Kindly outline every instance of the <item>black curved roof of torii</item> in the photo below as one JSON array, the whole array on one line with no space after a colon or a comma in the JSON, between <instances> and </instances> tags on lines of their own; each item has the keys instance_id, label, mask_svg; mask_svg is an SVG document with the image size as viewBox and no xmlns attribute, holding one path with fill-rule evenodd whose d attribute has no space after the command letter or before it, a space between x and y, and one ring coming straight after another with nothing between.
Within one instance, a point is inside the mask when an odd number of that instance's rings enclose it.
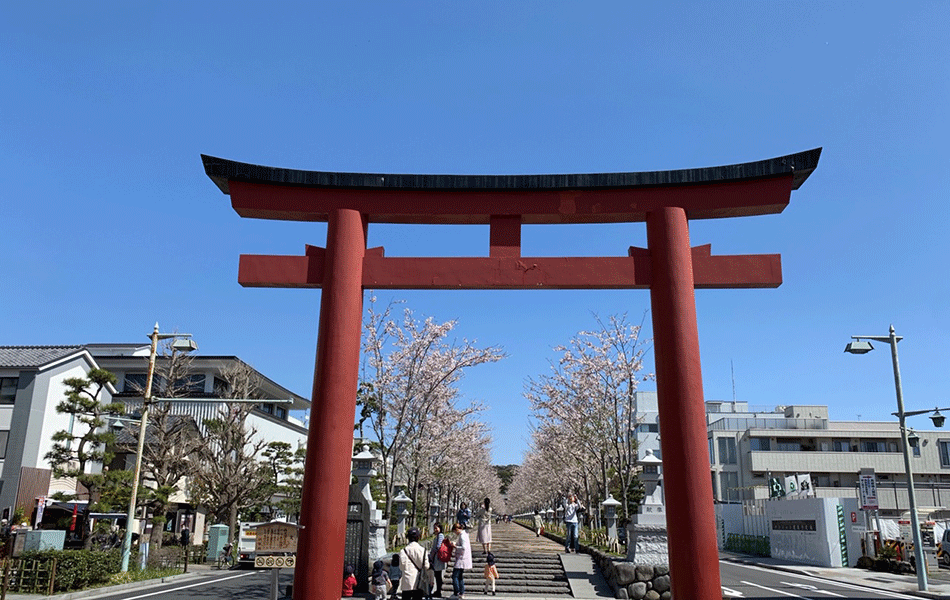
<instances>
[{"instance_id":1,"label":"black curved roof of torii","mask_svg":"<svg viewBox=\"0 0 950 600\"><path fill-rule=\"evenodd\" d=\"M578 174L499 175L402 174L348 173L300 170L257 165L202 155L206 173L224 194L229 194L229 180L300 187L340 189L437 190L448 191L531 190L580 190L613 189L709 184L748 180L794 174L792 189L798 189L817 166L822 148L814 149L765 160L731 165L662 171Z\"/></svg>"}]
</instances>

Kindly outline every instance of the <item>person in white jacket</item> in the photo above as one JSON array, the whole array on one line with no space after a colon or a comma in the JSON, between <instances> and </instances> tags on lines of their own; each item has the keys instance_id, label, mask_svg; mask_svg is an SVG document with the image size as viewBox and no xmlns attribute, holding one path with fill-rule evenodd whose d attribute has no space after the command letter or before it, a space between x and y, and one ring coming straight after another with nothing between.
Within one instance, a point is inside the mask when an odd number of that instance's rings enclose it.
<instances>
[{"instance_id":1,"label":"person in white jacket","mask_svg":"<svg viewBox=\"0 0 950 600\"><path fill-rule=\"evenodd\" d=\"M429 567L428 554L423 546L419 544L420 532L418 528L413 527L405 533L409 544L399 552L399 562L402 573L400 581L400 589L402 593L402 600L422 600L425 595L424 590L427 583L427 576L426 571Z\"/></svg>"},{"instance_id":2,"label":"person in white jacket","mask_svg":"<svg viewBox=\"0 0 950 600\"><path fill-rule=\"evenodd\" d=\"M460 523L455 523L452 530L457 537L455 552L455 561L452 575L453 589L454 593L460 598L464 597L465 588L464 575L464 570L472 568L472 561L471 546L469 536L464 526Z\"/></svg>"}]
</instances>

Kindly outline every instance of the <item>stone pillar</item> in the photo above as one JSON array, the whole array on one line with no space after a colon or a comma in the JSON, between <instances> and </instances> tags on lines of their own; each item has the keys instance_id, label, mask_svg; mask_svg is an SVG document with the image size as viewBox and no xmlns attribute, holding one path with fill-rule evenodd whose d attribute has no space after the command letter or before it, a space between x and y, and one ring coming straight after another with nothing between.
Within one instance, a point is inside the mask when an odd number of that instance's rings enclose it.
<instances>
[{"instance_id":1,"label":"stone pillar","mask_svg":"<svg viewBox=\"0 0 950 600\"><path fill-rule=\"evenodd\" d=\"M617 507L622 505L620 502L613 498L611 494L608 494L608 498L601 503L606 524L608 543L619 542L617 530Z\"/></svg>"},{"instance_id":2,"label":"stone pillar","mask_svg":"<svg viewBox=\"0 0 950 600\"><path fill-rule=\"evenodd\" d=\"M406 518L409 514L408 505L411 501L411 499L405 495L404 491L400 488L398 495L393 499L393 503L395 506L397 518L397 526L396 535L399 540L405 540L406 524Z\"/></svg>"},{"instance_id":3,"label":"stone pillar","mask_svg":"<svg viewBox=\"0 0 950 600\"><path fill-rule=\"evenodd\" d=\"M434 525L439 519L439 514L440 506L437 497L433 496L430 501L429 510L429 517L428 530L430 534L434 531ZM443 523L443 528L449 527L451 526Z\"/></svg>"},{"instance_id":4,"label":"stone pillar","mask_svg":"<svg viewBox=\"0 0 950 600\"><path fill-rule=\"evenodd\" d=\"M345 549L343 542L345 538L351 467L355 402L357 396L362 318L362 268L366 239L365 221L356 209L334 209L329 214L315 371L300 520L301 527L297 550L298 565L294 573L294 599L299 600L337 600L340 593L339 586L327 586L328 581L342 581Z\"/></svg>"},{"instance_id":5,"label":"stone pillar","mask_svg":"<svg viewBox=\"0 0 950 600\"><path fill-rule=\"evenodd\" d=\"M665 473L665 484L671 493L666 494L669 512L670 573L674 597L696 600L721 600L721 595L715 515L713 505L695 301L693 269L686 210L678 207L662 207L647 214L647 236L652 269L651 298L661 443L664 460L672 468Z\"/></svg>"}]
</instances>

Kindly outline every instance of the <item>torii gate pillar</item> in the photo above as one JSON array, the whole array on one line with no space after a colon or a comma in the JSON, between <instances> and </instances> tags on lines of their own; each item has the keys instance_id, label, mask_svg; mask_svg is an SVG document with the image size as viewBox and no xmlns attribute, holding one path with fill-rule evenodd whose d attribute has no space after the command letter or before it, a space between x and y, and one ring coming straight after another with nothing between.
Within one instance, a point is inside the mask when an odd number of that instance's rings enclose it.
<instances>
[{"instance_id":1,"label":"torii gate pillar","mask_svg":"<svg viewBox=\"0 0 950 600\"><path fill-rule=\"evenodd\" d=\"M670 570L674 574L675 590L705 591L704 598L718 597L721 593L718 567L718 554L714 513L708 454L707 434L694 291L694 277L686 214L682 208L668 207L647 214L647 234L654 279L650 285L657 387L659 417L662 428L661 443L664 465L677 465L677 476L665 478L667 505L667 522Z\"/></svg>"},{"instance_id":2,"label":"torii gate pillar","mask_svg":"<svg viewBox=\"0 0 950 600\"><path fill-rule=\"evenodd\" d=\"M339 597L345 549L343 543L327 543L345 540L355 412L362 322L362 263L365 250L366 225L358 210L336 209L329 214L315 371L302 498L300 524L303 529L298 539L294 597L313 599L328 597L327 590L337 583L333 597Z\"/></svg>"}]
</instances>

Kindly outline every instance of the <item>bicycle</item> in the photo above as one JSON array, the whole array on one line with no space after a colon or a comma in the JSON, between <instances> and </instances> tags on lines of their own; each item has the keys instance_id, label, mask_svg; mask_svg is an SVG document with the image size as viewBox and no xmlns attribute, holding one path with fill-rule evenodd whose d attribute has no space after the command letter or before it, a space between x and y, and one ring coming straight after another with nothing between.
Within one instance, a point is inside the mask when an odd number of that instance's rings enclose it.
<instances>
[{"instance_id":1,"label":"bicycle","mask_svg":"<svg viewBox=\"0 0 950 600\"><path fill-rule=\"evenodd\" d=\"M234 566L234 557L232 553L232 546L229 544L224 546L218 555L217 568L220 569L225 567L230 568Z\"/></svg>"}]
</instances>

